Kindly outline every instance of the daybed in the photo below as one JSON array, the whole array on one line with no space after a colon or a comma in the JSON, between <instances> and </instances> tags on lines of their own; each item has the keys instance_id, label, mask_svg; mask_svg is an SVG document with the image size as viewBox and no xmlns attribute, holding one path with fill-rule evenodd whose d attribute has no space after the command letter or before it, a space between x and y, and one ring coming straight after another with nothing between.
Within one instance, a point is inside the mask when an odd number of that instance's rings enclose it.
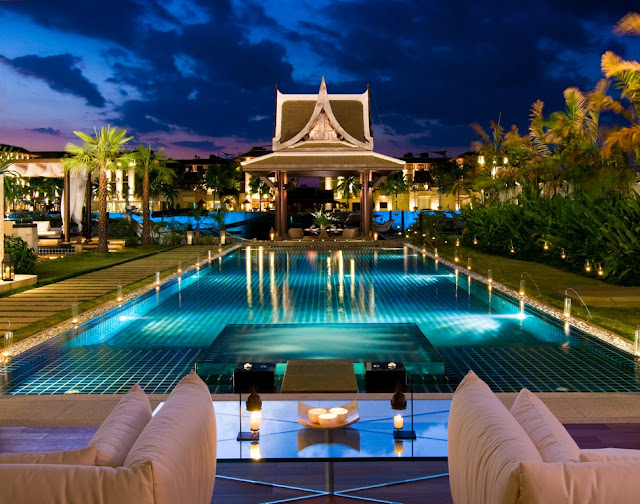
<instances>
[{"instance_id":1,"label":"daybed","mask_svg":"<svg viewBox=\"0 0 640 504\"><path fill-rule=\"evenodd\" d=\"M42 221L38 221L34 220L33 223L37 225L37 232L39 238L62 238L62 228L51 228L51 222L47 220Z\"/></svg>"},{"instance_id":2,"label":"daybed","mask_svg":"<svg viewBox=\"0 0 640 504\"><path fill-rule=\"evenodd\" d=\"M206 385L194 372L179 383L156 415L152 417L149 401L140 387L136 385L125 395L98 430L86 448L61 452L8 454L0 455L0 504L38 503L81 504L93 503L104 504L150 503L165 504L209 504L212 498L216 465L216 422L210 394Z\"/></svg>"},{"instance_id":3,"label":"daybed","mask_svg":"<svg viewBox=\"0 0 640 504\"><path fill-rule=\"evenodd\" d=\"M457 388L451 406L448 428L448 457L451 493L455 504L510 504L514 503L551 504L561 503L620 504L638 503L640 496L640 450L628 450L611 448L596 450L581 450L562 425L541 401L527 389L523 389L509 411L478 376L470 371Z\"/></svg>"}]
</instances>

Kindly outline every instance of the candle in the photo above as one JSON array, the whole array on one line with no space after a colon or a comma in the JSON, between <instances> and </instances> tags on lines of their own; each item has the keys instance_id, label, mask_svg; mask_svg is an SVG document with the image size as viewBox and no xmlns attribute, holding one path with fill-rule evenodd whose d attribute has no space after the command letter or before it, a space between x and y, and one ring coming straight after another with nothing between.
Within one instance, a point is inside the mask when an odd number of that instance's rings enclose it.
<instances>
[{"instance_id":1,"label":"candle","mask_svg":"<svg viewBox=\"0 0 640 504\"><path fill-rule=\"evenodd\" d=\"M249 424L251 432L252 431L258 431L259 429L261 417L261 413L258 411L253 411L255 412L251 412Z\"/></svg>"},{"instance_id":2,"label":"candle","mask_svg":"<svg viewBox=\"0 0 640 504\"><path fill-rule=\"evenodd\" d=\"M252 442L250 446L250 458L254 460L260 460L261 458L261 454L260 450L259 443L255 442Z\"/></svg>"},{"instance_id":3,"label":"candle","mask_svg":"<svg viewBox=\"0 0 640 504\"><path fill-rule=\"evenodd\" d=\"M400 456L404 453L403 444L402 440L396 440L394 444L394 453L399 456Z\"/></svg>"},{"instance_id":4,"label":"candle","mask_svg":"<svg viewBox=\"0 0 640 504\"><path fill-rule=\"evenodd\" d=\"M329 414L330 413L336 414L338 423L344 423L346 419L348 414L348 410L346 408L338 407L334 407L329 410Z\"/></svg>"},{"instance_id":5,"label":"candle","mask_svg":"<svg viewBox=\"0 0 640 504\"><path fill-rule=\"evenodd\" d=\"M314 423L318 423L319 421L318 417L322 414L327 413L327 410L323 408L313 408L308 411L308 416L311 422Z\"/></svg>"},{"instance_id":6,"label":"candle","mask_svg":"<svg viewBox=\"0 0 640 504\"><path fill-rule=\"evenodd\" d=\"M404 425L403 418L400 414L398 414L394 416L394 428L395 428L399 430L403 428L403 423Z\"/></svg>"},{"instance_id":7,"label":"candle","mask_svg":"<svg viewBox=\"0 0 640 504\"><path fill-rule=\"evenodd\" d=\"M320 426L328 428L332 427L336 427L338 423L337 415L333 413L324 413L320 415L319 414L318 418Z\"/></svg>"}]
</instances>

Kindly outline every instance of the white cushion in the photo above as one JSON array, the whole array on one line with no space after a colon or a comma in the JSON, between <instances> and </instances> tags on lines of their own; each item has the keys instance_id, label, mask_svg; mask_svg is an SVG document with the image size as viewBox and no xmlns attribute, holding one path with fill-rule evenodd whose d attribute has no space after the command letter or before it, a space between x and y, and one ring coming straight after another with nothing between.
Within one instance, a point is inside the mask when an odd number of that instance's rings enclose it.
<instances>
[{"instance_id":1,"label":"white cushion","mask_svg":"<svg viewBox=\"0 0 640 504\"><path fill-rule=\"evenodd\" d=\"M214 411L210 393L207 386L193 371L179 383L167 399L164 405L150 421L131 449L124 463L125 467L131 467L151 461L154 480L154 494L157 504L173 504L179 502L194 504L210 504L212 498L216 466L216 427Z\"/></svg>"},{"instance_id":2,"label":"white cushion","mask_svg":"<svg viewBox=\"0 0 640 504\"><path fill-rule=\"evenodd\" d=\"M458 387L453 398L450 411L448 427L448 456L451 493L455 504L513 504L517 501L519 485L519 467L521 461L542 462L541 456L528 436L502 403L482 380L470 371Z\"/></svg>"},{"instance_id":3,"label":"white cushion","mask_svg":"<svg viewBox=\"0 0 640 504\"><path fill-rule=\"evenodd\" d=\"M48 464L71 465L87 465L91 466L95 465L97 453L97 448L90 446L81 449L57 451L41 453L8 453L0 454L0 464Z\"/></svg>"},{"instance_id":4,"label":"white cushion","mask_svg":"<svg viewBox=\"0 0 640 504\"><path fill-rule=\"evenodd\" d=\"M89 446L95 446L98 450L96 465L103 466L118 467L122 466L131 448L151 418L151 409L149 401L143 390L136 383L119 402L109 415L89 442Z\"/></svg>"},{"instance_id":5,"label":"white cushion","mask_svg":"<svg viewBox=\"0 0 640 504\"><path fill-rule=\"evenodd\" d=\"M151 464L139 465L133 468L119 468L88 466L76 466L45 464L34 464L26 467L22 464L0 464L0 504L110 504L155 504L153 493L153 476Z\"/></svg>"},{"instance_id":6,"label":"white cushion","mask_svg":"<svg viewBox=\"0 0 640 504\"><path fill-rule=\"evenodd\" d=\"M640 461L636 462L605 462L601 463L591 462L544 463L540 464L522 463L520 469L520 497L517 502L523 504L549 504L553 503L598 504L637 504L640 498Z\"/></svg>"},{"instance_id":7,"label":"white cushion","mask_svg":"<svg viewBox=\"0 0 640 504\"><path fill-rule=\"evenodd\" d=\"M511 413L522 427L533 442L539 452L544 462L550 462L579 461L580 449L568 432L540 399L524 387L517 397L511 409Z\"/></svg>"},{"instance_id":8,"label":"white cushion","mask_svg":"<svg viewBox=\"0 0 640 504\"><path fill-rule=\"evenodd\" d=\"M627 461L640 461L640 450L613 448L605 448L589 451L582 451L579 458L581 462L604 462Z\"/></svg>"}]
</instances>

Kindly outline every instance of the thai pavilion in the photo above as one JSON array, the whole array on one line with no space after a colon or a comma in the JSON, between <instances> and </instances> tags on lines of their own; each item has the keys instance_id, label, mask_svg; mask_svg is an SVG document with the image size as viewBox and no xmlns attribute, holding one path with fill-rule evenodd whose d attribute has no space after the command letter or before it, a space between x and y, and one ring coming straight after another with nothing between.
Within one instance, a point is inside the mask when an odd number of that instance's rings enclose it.
<instances>
[{"instance_id":1,"label":"thai pavilion","mask_svg":"<svg viewBox=\"0 0 640 504\"><path fill-rule=\"evenodd\" d=\"M275 128L272 142L273 153L243 162L242 169L247 173L259 177L274 189L276 208L276 237L285 238L288 229L286 184L288 176L303 176L332 178L342 176L359 176L360 184L361 232L364 237L371 237L373 204L373 190L385 180L387 174L403 169L405 161L374 152L373 134L371 125L369 88L363 94L328 94L323 76L318 94L286 94L276 91L276 101Z\"/></svg>"}]
</instances>

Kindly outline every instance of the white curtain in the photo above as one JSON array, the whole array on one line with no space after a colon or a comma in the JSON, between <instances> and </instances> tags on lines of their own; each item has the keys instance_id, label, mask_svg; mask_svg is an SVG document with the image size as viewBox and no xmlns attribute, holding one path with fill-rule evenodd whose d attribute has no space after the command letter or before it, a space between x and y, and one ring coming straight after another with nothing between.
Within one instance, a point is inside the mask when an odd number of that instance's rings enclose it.
<instances>
[{"instance_id":1,"label":"white curtain","mask_svg":"<svg viewBox=\"0 0 640 504\"><path fill-rule=\"evenodd\" d=\"M85 191L87 179L87 174L85 170L79 171L73 170L70 175L70 219L78 225L79 232L82 232L82 211L85 195ZM23 177L51 177L62 178L64 175L64 165L60 162L24 162L10 165L7 170L15 173ZM64 205L64 191L61 198L61 215L64 223L65 210Z\"/></svg>"}]
</instances>

